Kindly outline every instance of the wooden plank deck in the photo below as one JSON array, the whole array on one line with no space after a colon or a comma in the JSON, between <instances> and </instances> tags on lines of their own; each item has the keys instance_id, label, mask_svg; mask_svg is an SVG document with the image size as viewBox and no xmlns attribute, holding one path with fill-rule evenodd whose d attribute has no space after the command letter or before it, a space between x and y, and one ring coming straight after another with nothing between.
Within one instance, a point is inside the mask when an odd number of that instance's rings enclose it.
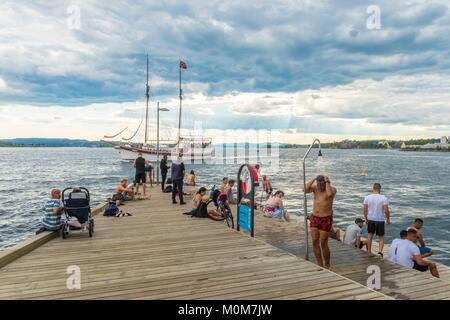
<instances>
[{"instance_id":1,"label":"wooden plank deck","mask_svg":"<svg viewBox=\"0 0 450 320\"><path fill-rule=\"evenodd\" d=\"M121 208L132 213L133 217L109 218L99 216L95 218L96 226L94 237L90 239L87 235L73 234L67 239L55 238L0 269L0 299L378 299L391 299L384 295L334 273L323 269L259 239L254 239L230 229L223 223L205 219L190 218L180 214L187 206L171 205L170 195L159 192L159 188L153 188L151 200L131 201ZM67 290L66 282L69 275L65 272L70 265L79 266L81 271L81 290Z\"/></svg>"},{"instance_id":2,"label":"wooden plank deck","mask_svg":"<svg viewBox=\"0 0 450 320\"><path fill-rule=\"evenodd\" d=\"M364 251L353 248L331 238L329 244L331 252L331 270L362 285L367 285L368 274L366 269L370 265L376 265L380 267L381 273L381 288L380 292L396 299L450 299L450 282L448 281L447 268L444 269L444 279L439 279L433 278L429 272L421 272L409 269L400 265L393 263L386 259L382 259L374 255L370 256ZM304 257L305 235L303 221L293 221L289 223L275 219L266 218L258 211L255 220L255 236L277 247L292 253L298 256ZM310 261L315 262L315 258L311 247L310 250Z\"/></svg>"}]
</instances>

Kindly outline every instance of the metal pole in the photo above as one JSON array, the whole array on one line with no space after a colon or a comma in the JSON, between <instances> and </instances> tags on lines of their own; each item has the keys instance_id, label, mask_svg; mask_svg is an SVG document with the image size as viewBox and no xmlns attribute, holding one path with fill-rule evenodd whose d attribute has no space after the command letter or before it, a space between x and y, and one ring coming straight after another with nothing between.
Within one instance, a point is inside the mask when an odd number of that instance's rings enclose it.
<instances>
[{"instance_id":1,"label":"metal pole","mask_svg":"<svg viewBox=\"0 0 450 320\"><path fill-rule=\"evenodd\" d=\"M157 103L157 183L159 183L160 169L160 164L159 166L160 160L160 153L159 136L159 120L160 122L159 113L160 113L159 100Z\"/></svg>"},{"instance_id":2,"label":"metal pole","mask_svg":"<svg viewBox=\"0 0 450 320\"><path fill-rule=\"evenodd\" d=\"M178 142L179 144L181 133L181 128L182 110L182 96L181 79L181 66L179 66L179 98L180 102L179 111L179 116L178 133Z\"/></svg>"},{"instance_id":3,"label":"metal pole","mask_svg":"<svg viewBox=\"0 0 450 320\"><path fill-rule=\"evenodd\" d=\"M146 91L146 103L145 122L145 128L144 141L144 145L146 145L148 137L148 112L149 94L149 87L148 83L149 79L149 62L148 53L147 56L147 72Z\"/></svg>"},{"instance_id":4,"label":"metal pole","mask_svg":"<svg viewBox=\"0 0 450 320\"><path fill-rule=\"evenodd\" d=\"M308 220L307 203L306 182L306 159L312 148L316 142L319 144L319 150L321 150L321 143L319 139L315 139L309 147L306 152L304 156L302 161L303 163L303 175L304 189L304 201L303 205L304 213L304 223L306 239L305 244L305 260L309 260L309 239Z\"/></svg>"}]
</instances>

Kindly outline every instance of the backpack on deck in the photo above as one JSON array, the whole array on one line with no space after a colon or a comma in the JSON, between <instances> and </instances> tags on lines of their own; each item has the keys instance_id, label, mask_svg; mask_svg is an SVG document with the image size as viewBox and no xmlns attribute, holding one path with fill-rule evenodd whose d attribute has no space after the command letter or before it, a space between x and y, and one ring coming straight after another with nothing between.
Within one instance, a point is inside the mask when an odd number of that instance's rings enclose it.
<instances>
[{"instance_id":1,"label":"backpack on deck","mask_svg":"<svg viewBox=\"0 0 450 320\"><path fill-rule=\"evenodd\" d=\"M207 208L207 203L201 202L197 209L192 215L192 217L206 218L208 217Z\"/></svg>"},{"instance_id":2,"label":"backpack on deck","mask_svg":"<svg viewBox=\"0 0 450 320\"><path fill-rule=\"evenodd\" d=\"M119 211L119 209L115 203L116 202L109 202L104 211L104 216L116 216L116 215Z\"/></svg>"},{"instance_id":3,"label":"backpack on deck","mask_svg":"<svg viewBox=\"0 0 450 320\"><path fill-rule=\"evenodd\" d=\"M166 193L171 193L172 191L172 185L167 185L169 186L166 186L163 192Z\"/></svg>"}]
</instances>

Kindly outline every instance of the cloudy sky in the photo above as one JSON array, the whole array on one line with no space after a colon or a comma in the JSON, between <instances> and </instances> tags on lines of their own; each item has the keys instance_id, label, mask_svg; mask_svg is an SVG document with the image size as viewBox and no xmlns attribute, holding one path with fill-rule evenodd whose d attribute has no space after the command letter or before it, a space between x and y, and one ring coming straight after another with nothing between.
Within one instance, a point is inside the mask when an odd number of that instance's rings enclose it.
<instances>
[{"instance_id":1,"label":"cloudy sky","mask_svg":"<svg viewBox=\"0 0 450 320\"><path fill-rule=\"evenodd\" d=\"M183 59L189 67L183 73L185 113L183 119L186 128L202 128L206 134L221 139L232 136L238 137L247 129L280 131L283 141L303 143L316 136L329 141L347 138L381 138L434 137L450 134L450 19L449 2L445 0L361 1L292 0L204 1L101 1L97 0L71 1L4 1L0 2L0 138L27 137L58 137L98 139L128 127L124 135L130 135L137 128L144 113L145 71L146 53L150 60L151 110L151 130L155 127L155 101L172 110L162 116L163 133L171 134L177 114L178 59Z\"/></svg>"}]
</instances>

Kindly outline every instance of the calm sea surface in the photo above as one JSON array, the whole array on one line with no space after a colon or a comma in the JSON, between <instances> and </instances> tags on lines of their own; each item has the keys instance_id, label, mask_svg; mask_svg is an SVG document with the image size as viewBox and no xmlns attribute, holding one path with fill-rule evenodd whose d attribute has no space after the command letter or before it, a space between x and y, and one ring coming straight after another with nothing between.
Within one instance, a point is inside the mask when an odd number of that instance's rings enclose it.
<instances>
[{"instance_id":1,"label":"calm sea surface","mask_svg":"<svg viewBox=\"0 0 450 320\"><path fill-rule=\"evenodd\" d=\"M333 184L338 190L335 203L335 221L343 229L358 216L362 216L362 203L364 196L371 192L371 187L374 182L380 182L383 187L382 192L390 199L392 212L391 225L387 227L387 237L388 243L397 236L400 230L406 227L418 216L426 221L423 231L427 245L436 250L434 260L450 265L450 153L403 152L387 150L329 150L325 149L323 160L317 161L317 151L312 150L307 168L307 175L309 179L319 172L324 172L329 175ZM93 205L97 204L110 195L120 178L124 176L133 177L133 169L131 164L121 161L116 150L107 148L0 148L0 250L4 249L32 236L40 224L43 203L49 196L50 189L56 187L61 188L77 186L86 186L91 192ZM302 215L302 180L300 159L305 150L301 149L281 149L279 171L271 177L274 188L286 191L286 205L291 214ZM236 177L238 164L227 165L187 165L187 169L195 169L201 184L219 183L221 176ZM367 177L360 176L362 166L366 167Z\"/></svg>"}]
</instances>

